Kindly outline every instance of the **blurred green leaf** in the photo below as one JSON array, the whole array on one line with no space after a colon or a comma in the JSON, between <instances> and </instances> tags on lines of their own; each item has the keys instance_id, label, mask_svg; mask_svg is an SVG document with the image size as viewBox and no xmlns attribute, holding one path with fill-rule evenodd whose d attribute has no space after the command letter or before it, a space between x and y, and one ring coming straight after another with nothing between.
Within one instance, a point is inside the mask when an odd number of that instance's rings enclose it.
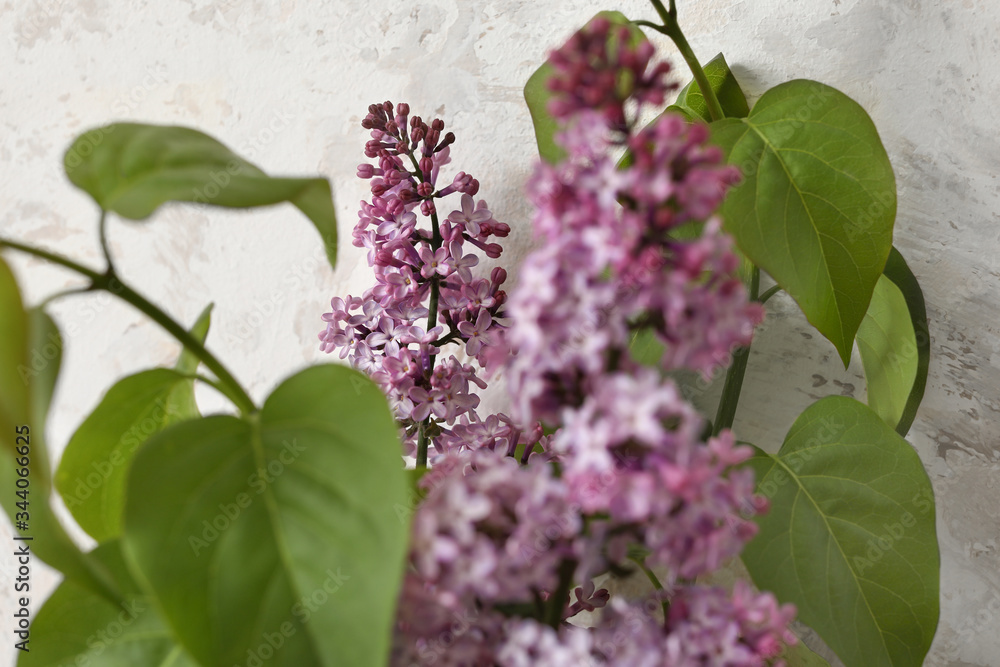
<instances>
[{"instance_id":1,"label":"blurred green leaf","mask_svg":"<svg viewBox=\"0 0 1000 667\"><path fill-rule=\"evenodd\" d=\"M87 131L74 141L64 157L65 170L71 182L92 196L101 208L133 220L145 219L164 203L170 201L185 201L235 208L266 206L288 201L301 210L312 222L322 238L331 267L336 263L337 237L335 212L329 181L324 178L272 178L212 137L191 128L131 123L117 123Z\"/></svg>"},{"instance_id":2,"label":"blurred green leaf","mask_svg":"<svg viewBox=\"0 0 1000 667\"><path fill-rule=\"evenodd\" d=\"M15 278L6 263L0 258L0 349L0 488L5 490L0 501L11 522L17 536L25 538L33 554L82 586L105 596L114 597L109 575L80 552L56 516L51 505L52 476L45 437L47 416L61 365L63 340L54 321L41 309L25 310ZM27 445L28 487L18 486L18 470L25 468L17 462ZM18 513L27 511L27 529L17 527ZM24 497L15 494L16 489L25 490ZM27 510L16 505L27 501Z\"/></svg>"},{"instance_id":3,"label":"blurred green leaf","mask_svg":"<svg viewBox=\"0 0 1000 667\"><path fill-rule=\"evenodd\" d=\"M173 639L150 599L144 595L128 573L117 540L97 546L89 555L111 573L124 596L123 603L116 605L68 580L61 583L36 614L31 626L30 652L19 653L17 667L60 667L85 664L89 667L197 667L195 663Z\"/></svg>"},{"instance_id":4,"label":"blurred green leaf","mask_svg":"<svg viewBox=\"0 0 1000 667\"><path fill-rule=\"evenodd\" d=\"M275 636L282 639L269 664L283 666L313 665L359 667L386 664L409 530L408 516L396 511L409 502L409 485L402 464L397 428L382 392L362 374L341 366L316 366L291 377L274 391L258 416L244 419L219 415L175 425L151 438L137 454L129 477L125 518L126 555L154 592L173 631L192 655L205 665L244 663L248 650Z\"/></svg>"},{"instance_id":5,"label":"blurred green leaf","mask_svg":"<svg viewBox=\"0 0 1000 667\"><path fill-rule=\"evenodd\" d=\"M540 156L542 160L551 164L558 164L565 156L565 151L555 142L555 136L562 128L556 119L552 117L548 110L548 103L552 96L547 87L547 82L554 73L554 69L547 59L530 77L524 88L524 95L532 120ZM600 17L616 25L629 27L632 45L647 40L642 31L623 14L616 11L602 11L595 15L586 25L588 26Z\"/></svg>"}]
</instances>

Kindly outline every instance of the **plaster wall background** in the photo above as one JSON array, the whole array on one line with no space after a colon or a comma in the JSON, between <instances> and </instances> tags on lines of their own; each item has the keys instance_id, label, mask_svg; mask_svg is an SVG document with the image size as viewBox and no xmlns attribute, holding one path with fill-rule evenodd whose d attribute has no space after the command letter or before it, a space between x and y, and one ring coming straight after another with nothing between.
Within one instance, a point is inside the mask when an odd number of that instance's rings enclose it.
<instances>
[{"instance_id":1,"label":"plaster wall background","mask_svg":"<svg viewBox=\"0 0 1000 667\"><path fill-rule=\"evenodd\" d=\"M520 89L543 56L598 10L618 8L633 18L655 16L641 0L554 2L546 0L416 0L410 3L282 0L0 0L0 232L100 266L95 204L69 184L62 171L62 153L79 132L117 119L191 125L217 137L273 174L329 176L334 187L342 238L340 261L335 273L324 263L316 233L300 214L288 205L247 213L169 205L143 225L112 219L109 238L121 273L181 320L190 323L210 300L217 302L209 345L259 399L296 368L324 359L315 342L330 297L362 291L371 280L363 253L348 243L365 184L353 177L366 137L358 124L374 100L407 101L422 117L440 116L458 136L451 167L474 173L497 218L514 227L502 263L513 268L530 246L529 211L520 193L536 151ZM679 0L682 26L703 62L722 49L752 102L767 88L792 78L820 79L854 97L873 116L896 170L900 202L895 241L923 286L931 321L932 359L927 394L910 436L934 483L942 558L942 616L927 666L1000 666L1000 219L1000 67L1000 5L986 0ZM771 300L769 321L754 347L736 428L741 438L776 449L795 416L816 398L841 393L865 398L859 358L844 372L831 345L812 330L790 300ZM159 328L125 305L94 295L62 299L51 308L68 343L48 435L57 453L115 379L155 365L172 364L178 348ZM8 252L30 304L81 282L67 272ZM0 605L12 608L12 560L4 548L0 563ZM34 610L57 580L36 561ZM0 644L0 665L14 664L13 642L6 633ZM682 60L661 40L655 40L676 63L679 80L688 80ZM0 525L1 544L11 544L9 524ZM203 392L205 406L223 407L210 392Z\"/></svg>"}]
</instances>

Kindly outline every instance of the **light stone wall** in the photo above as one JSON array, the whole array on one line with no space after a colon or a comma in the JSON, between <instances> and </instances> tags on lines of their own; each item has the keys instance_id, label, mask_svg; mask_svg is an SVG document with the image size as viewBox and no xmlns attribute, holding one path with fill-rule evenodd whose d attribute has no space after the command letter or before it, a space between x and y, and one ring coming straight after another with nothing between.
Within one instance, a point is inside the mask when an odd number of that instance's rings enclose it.
<instances>
[{"instance_id":1,"label":"light stone wall","mask_svg":"<svg viewBox=\"0 0 1000 667\"><path fill-rule=\"evenodd\" d=\"M597 0L415 0L411 2L265 0L0 0L0 232L99 265L95 205L62 175L61 155L75 134L114 119L190 125L212 134L275 174L323 174L333 181L343 237L348 238L365 185L353 177L365 137L358 123L374 100L406 101L423 117L441 116L458 136L453 167L476 174L494 213L514 228L504 263L514 267L530 245L529 211L521 194L534 154L533 132L521 96L521 86L546 53L598 10L618 8L632 17L654 17L652 8L639 0L621 0L616 7ZM1000 5L988 0L678 0L684 29L702 61L723 50L750 97L790 78L814 78L855 97L873 116L897 171L900 209L894 239L924 287L934 347L928 390L911 437L936 488L942 561L942 618L928 666L1000 666L1000 394L1000 206L1000 66ZM336 272L324 265L315 231L289 205L250 213L168 206L146 224L111 222L110 239L122 273L176 316L190 323L209 300L217 302L210 346L260 400L289 372L324 359L315 345L321 317L332 295L361 292L371 279L362 253L345 242ZM813 331L791 303L778 297L753 352L736 429L743 438L775 450L795 416L813 400L832 393L865 397L859 360L844 372L831 345ZM69 343L50 425L50 440L57 454L109 385L125 374L172 361L179 349L162 331L129 307L95 295L63 299L51 308ZM80 282L65 271L7 253L31 303ZM0 558L0 598L5 619L12 604L12 560L4 546ZM33 599L35 610L57 579L36 562ZM13 664L12 640L6 630L0 643L0 664ZM2 522L0 544L11 545L9 525ZM205 404L218 410L222 403L205 391Z\"/></svg>"}]
</instances>

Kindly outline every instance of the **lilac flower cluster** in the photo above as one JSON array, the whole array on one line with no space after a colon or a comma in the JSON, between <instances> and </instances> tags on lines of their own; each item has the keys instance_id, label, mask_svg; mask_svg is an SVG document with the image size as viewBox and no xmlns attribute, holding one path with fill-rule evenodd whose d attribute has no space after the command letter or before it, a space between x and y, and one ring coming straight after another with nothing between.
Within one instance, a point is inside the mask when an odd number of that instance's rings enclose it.
<instances>
[{"instance_id":1,"label":"lilac flower cluster","mask_svg":"<svg viewBox=\"0 0 1000 667\"><path fill-rule=\"evenodd\" d=\"M379 162L359 168L360 177L371 179L372 200L363 204L354 244L367 248L378 283L359 297L333 300L322 345L371 375L388 393L411 454L430 442L438 453L420 483L425 495L414 516L410 561L399 603L391 664L467 667L585 666L594 667L761 667L795 639L786 631L795 609L739 584L733 592L689 583L738 553L756 531L746 512L767 507L754 493L753 472L736 467L751 455L727 430L707 439L705 423L664 372L687 367L708 375L730 362L731 350L747 343L764 314L738 279L739 260L714 215L737 173L723 165L704 128L668 114L638 130L634 106L664 101L668 65L651 65L652 46L631 44L606 21L595 21L554 54L553 111L567 126L559 139L568 157L558 166L540 166L529 188L539 246L525 261L517 289L507 299L502 268L483 279L472 273L480 258L469 247L495 259L508 230L476 196L478 183L462 171L442 190L435 185L454 138L438 120L427 126L403 105L373 105L363 125L373 132L365 153ZM620 573L629 559L665 569L664 586L643 603L615 599L591 582L599 573ZM438 359L446 344L456 344L485 371L506 374L514 415L478 416L480 379L477 367L458 358ZM640 329L653 331L665 348L657 368L643 367L630 357L629 342ZM461 207L438 221L435 199L460 193ZM596 611L595 626L586 630L567 623L578 613ZM611 157L624 148L628 157L624 167ZM430 220L430 230L417 226L417 212Z\"/></svg>"},{"instance_id":2,"label":"lilac flower cluster","mask_svg":"<svg viewBox=\"0 0 1000 667\"><path fill-rule=\"evenodd\" d=\"M496 259L503 248L491 239L508 236L510 226L495 220L485 201L475 199L480 184L471 175L459 171L446 187L438 188L440 169L450 163L450 147L456 138L438 118L427 124L418 116L411 117L408 104L372 104L362 126L372 132L364 153L378 163L358 166L358 176L371 181L371 202L363 201L353 236L355 246L368 248L368 263L374 268L376 284L359 297L333 298L330 312L322 317L328 324L320 336L322 351L335 352L369 375L386 391L403 431L408 455L415 455L423 444L442 452L471 444L507 447L511 439L516 447L520 432L495 416L484 421L475 413L480 401L477 391L487 386L476 368L454 356L438 360L446 344L455 344L483 366L490 366L486 353L493 339L502 329L506 293L501 289L507 272L496 267L487 279L473 274L482 254ZM436 201L454 194L461 196L460 207L439 221ZM431 223L420 227L418 214Z\"/></svg>"}]
</instances>

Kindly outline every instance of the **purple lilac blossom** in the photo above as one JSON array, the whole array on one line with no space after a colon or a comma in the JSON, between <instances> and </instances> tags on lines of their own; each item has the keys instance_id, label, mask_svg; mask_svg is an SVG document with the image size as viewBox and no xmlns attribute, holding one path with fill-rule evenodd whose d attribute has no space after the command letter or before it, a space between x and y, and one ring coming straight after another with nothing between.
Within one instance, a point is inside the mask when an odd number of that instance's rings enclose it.
<instances>
[{"instance_id":1,"label":"purple lilac blossom","mask_svg":"<svg viewBox=\"0 0 1000 667\"><path fill-rule=\"evenodd\" d=\"M475 199L480 184L471 175L460 171L449 184L438 190L439 171L450 163L450 148L455 138L451 132L443 134L444 123L436 118L428 125L419 117L411 117L408 104L373 104L361 125L372 132L364 153L378 163L358 165L358 176L370 181L372 200L363 201L353 236L354 245L368 249L367 260L374 269L376 284L359 296L332 299L330 312L322 316L328 325L320 334L321 350L338 355L373 378L385 390L403 431L406 454L414 455L421 430L439 453L466 444L471 434L480 446L494 446L517 432L505 421L502 427L481 425L478 391L486 387L479 368L443 352L453 344L488 371L495 365L487 354L492 341L504 328L506 271L496 267L487 279L474 274L482 253L496 259L502 247L490 239L508 236L510 226L495 220L485 201ZM439 221L437 208L442 198L460 195L459 208ZM464 435L456 437L452 428L458 428Z\"/></svg>"},{"instance_id":2,"label":"purple lilac blossom","mask_svg":"<svg viewBox=\"0 0 1000 667\"><path fill-rule=\"evenodd\" d=\"M755 530L749 510L767 507L755 495L752 471L735 468L752 454L727 431L706 440L704 421L663 372L687 367L709 375L729 363L731 350L747 343L763 315L737 276L740 263L714 214L737 175L706 142L706 131L669 115L638 131L629 104L663 103L667 65L650 65L652 46L631 44L619 31L614 51L608 48L612 25L598 20L551 57L555 68L553 113L568 124L560 139L569 156L560 166L540 166L529 190L539 246L526 260L511 299L500 289L507 273L495 269L489 280L474 277L480 254L496 258L501 247L488 239L508 233L475 198L479 183L462 171L441 191L434 188L454 135L440 136L443 123L406 122L408 109L373 105L364 125L373 131L366 152L380 164L359 167L359 176L372 179L373 200L363 205L354 243L367 249L378 283L361 297L334 299L322 345L369 373L387 391L412 448L417 424L432 424L434 444L442 454L420 482L426 495L414 514L409 568L400 599L391 664L463 666L763 667L795 639L786 631L795 609L739 583L732 592L687 583L737 554ZM665 589L642 604L611 597L592 583L593 575L620 569L635 554L666 570ZM506 373L514 414L479 418L477 389L485 386L476 368L454 357L434 363L446 343L457 342L487 370ZM639 366L629 355L629 340L638 328L651 328L665 345L658 369ZM461 192L460 208L437 223L435 198ZM603 611L589 631L565 622L581 611ZM631 165L621 169L611 155L621 148L631 153ZM416 212L433 220L432 232L418 228ZM419 166L409 172L404 156Z\"/></svg>"}]
</instances>

